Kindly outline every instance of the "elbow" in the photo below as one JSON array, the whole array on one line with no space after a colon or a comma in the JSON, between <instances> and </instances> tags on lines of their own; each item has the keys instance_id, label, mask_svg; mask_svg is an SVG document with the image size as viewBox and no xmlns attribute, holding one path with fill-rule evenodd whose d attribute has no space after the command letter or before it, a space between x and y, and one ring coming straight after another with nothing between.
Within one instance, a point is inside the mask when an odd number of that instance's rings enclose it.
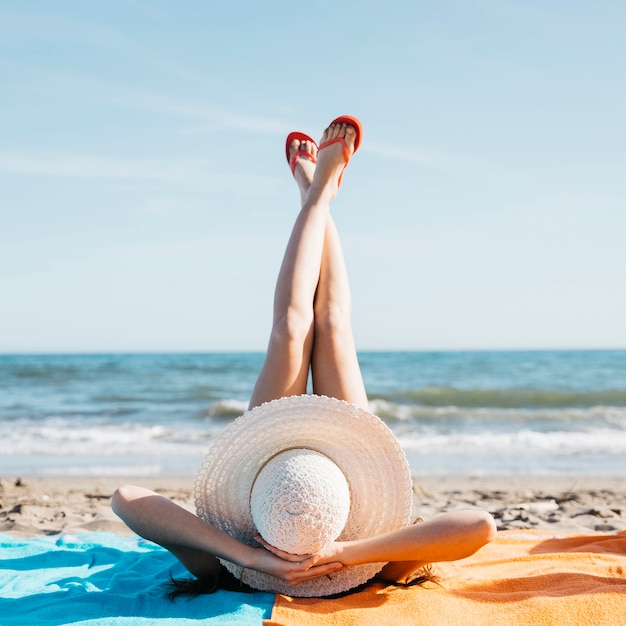
<instances>
[{"instance_id":1,"label":"elbow","mask_svg":"<svg viewBox=\"0 0 626 626\"><path fill-rule=\"evenodd\" d=\"M485 545L495 539L497 535L497 527L494 519L488 512L479 512L476 523L476 529L477 537L481 544L481 545Z\"/></svg>"},{"instance_id":2,"label":"elbow","mask_svg":"<svg viewBox=\"0 0 626 626\"><path fill-rule=\"evenodd\" d=\"M131 485L124 485L115 490L111 499L111 508L116 515L123 518L124 514L128 507L137 496L137 490L138 488Z\"/></svg>"},{"instance_id":3,"label":"elbow","mask_svg":"<svg viewBox=\"0 0 626 626\"><path fill-rule=\"evenodd\" d=\"M116 489L111 498L111 508L115 514L119 515L125 503L124 491L126 486Z\"/></svg>"}]
</instances>

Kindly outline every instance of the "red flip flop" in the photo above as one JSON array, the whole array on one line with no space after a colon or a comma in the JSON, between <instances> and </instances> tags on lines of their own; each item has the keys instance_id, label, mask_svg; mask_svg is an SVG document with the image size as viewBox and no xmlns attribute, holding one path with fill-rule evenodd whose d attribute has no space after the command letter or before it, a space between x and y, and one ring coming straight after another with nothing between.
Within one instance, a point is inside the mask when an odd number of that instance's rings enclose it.
<instances>
[{"instance_id":1,"label":"red flip flop","mask_svg":"<svg viewBox=\"0 0 626 626\"><path fill-rule=\"evenodd\" d=\"M353 153L350 156L344 137L338 137L322 143L317 150L320 150L334 143L340 143L342 144L345 163L344 170L347 166L352 155L354 155L360 146L363 131L361 122L355 117L351 116L340 116L331 122L328 126L345 123L355 128L356 134ZM339 185L341 185L343 170L339 178Z\"/></svg>"},{"instance_id":2,"label":"red flip flop","mask_svg":"<svg viewBox=\"0 0 626 626\"><path fill-rule=\"evenodd\" d=\"M290 158L290 145L293 140L309 141L317 146L317 143L309 136L301 132L295 131L287 135L286 144L286 157L290 167L292 174L294 174L295 168L297 163L300 158L306 158L314 163L317 161L316 157L311 153L305 150L299 150Z\"/></svg>"}]
</instances>

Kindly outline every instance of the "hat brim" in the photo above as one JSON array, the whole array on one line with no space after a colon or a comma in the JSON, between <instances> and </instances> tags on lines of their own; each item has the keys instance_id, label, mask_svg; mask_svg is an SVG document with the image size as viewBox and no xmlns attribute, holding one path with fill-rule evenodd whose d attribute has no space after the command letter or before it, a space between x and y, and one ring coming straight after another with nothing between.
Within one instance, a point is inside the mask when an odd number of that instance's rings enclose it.
<instances>
[{"instance_id":1,"label":"hat brim","mask_svg":"<svg viewBox=\"0 0 626 626\"><path fill-rule=\"evenodd\" d=\"M283 398L255 407L234 421L215 441L195 479L194 498L198 516L220 530L249 545L256 546L255 536L258 532L253 523L250 505L250 493L258 472L276 454L289 448L309 448L323 453L335 462L345 475L350 489L351 504L349 517L338 540L352 540L374 536L409 525L412 506L412 481L405 454L391 430L376 416L353 404L324 396L304 395ZM304 597L330 595L351 589L371 579L385 563L366 563L295 585L249 568L242 573L242 567L222 559L227 569L247 584L257 589Z\"/></svg>"}]
</instances>

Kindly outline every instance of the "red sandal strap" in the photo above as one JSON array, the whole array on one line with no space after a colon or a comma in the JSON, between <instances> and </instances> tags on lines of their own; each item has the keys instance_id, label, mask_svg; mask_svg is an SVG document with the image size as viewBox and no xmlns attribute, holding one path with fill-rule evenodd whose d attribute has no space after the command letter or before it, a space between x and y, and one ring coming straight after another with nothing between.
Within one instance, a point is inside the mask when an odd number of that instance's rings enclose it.
<instances>
[{"instance_id":1,"label":"red sandal strap","mask_svg":"<svg viewBox=\"0 0 626 626\"><path fill-rule=\"evenodd\" d=\"M317 161L316 157L311 153L305 150L298 150L293 156L290 162L290 167L292 174L294 174L296 165L300 158L306 158L314 163L318 162Z\"/></svg>"}]
</instances>

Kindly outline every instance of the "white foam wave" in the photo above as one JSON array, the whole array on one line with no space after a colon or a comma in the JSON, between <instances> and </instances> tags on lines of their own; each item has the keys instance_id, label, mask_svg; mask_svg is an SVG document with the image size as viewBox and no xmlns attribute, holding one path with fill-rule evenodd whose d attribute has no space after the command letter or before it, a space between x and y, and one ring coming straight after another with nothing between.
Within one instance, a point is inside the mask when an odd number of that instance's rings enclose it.
<instances>
[{"instance_id":1,"label":"white foam wave","mask_svg":"<svg viewBox=\"0 0 626 626\"><path fill-rule=\"evenodd\" d=\"M133 455L144 456L148 455L163 456L189 453L194 454L207 451L212 441L226 426L212 423L202 428L195 428L188 426L140 425L131 423L98 425L85 421L78 423L61 419L50 419L41 424L30 422L5 424L0 429L0 455L62 455L70 457L96 455L114 456Z\"/></svg>"},{"instance_id":2,"label":"white foam wave","mask_svg":"<svg viewBox=\"0 0 626 626\"><path fill-rule=\"evenodd\" d=\"M550 454L555 455L606 454L615 455L626 454L626 432L604 429L587 432L575 432L561 431L541 432L526 429L516 432L437 433L422 433L418 435L405 433L398 438L405 450L424 453L465 454L471 453L476 455L492 453L505 454Z\"/></svg>"}]
</instances>

